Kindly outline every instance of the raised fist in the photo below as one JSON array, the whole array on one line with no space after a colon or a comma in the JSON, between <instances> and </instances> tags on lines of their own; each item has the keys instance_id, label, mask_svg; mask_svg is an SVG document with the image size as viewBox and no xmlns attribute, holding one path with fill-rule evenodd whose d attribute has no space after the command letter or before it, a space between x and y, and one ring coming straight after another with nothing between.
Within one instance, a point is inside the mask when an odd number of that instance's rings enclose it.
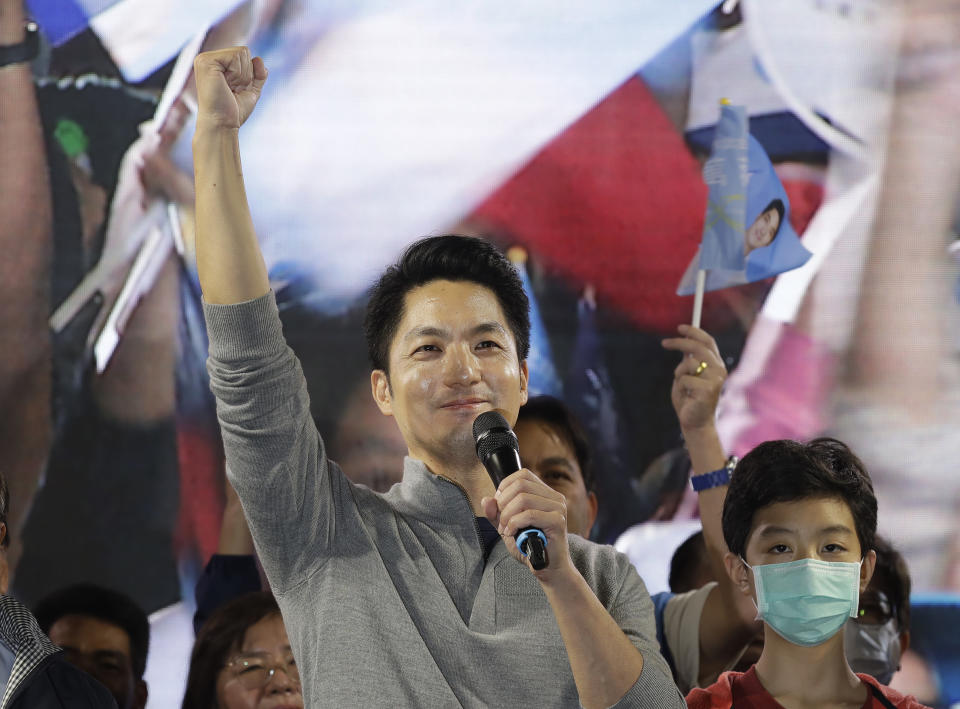
<instances>
[{"instance_id":1,"label":"raised fist","mask_svg":"<svg viewBox=\"0 0 960 709\"><path fill-rule=\"evenodd\" d=\"M199 54L194 61L194 70L197 86L198 104L197 127L236 128L243 124L254 108L267 77L267 71L260 57L251 59L249 49L245 47L233 47Z\"/></svg>"}]
</instances>

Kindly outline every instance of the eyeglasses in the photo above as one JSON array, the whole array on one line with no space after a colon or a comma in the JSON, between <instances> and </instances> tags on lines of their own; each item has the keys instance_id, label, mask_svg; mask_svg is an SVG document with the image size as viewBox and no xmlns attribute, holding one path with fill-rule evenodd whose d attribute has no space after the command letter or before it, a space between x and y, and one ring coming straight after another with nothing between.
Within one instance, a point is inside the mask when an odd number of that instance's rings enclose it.
<instances>
[{"instance_id":1,"label":"eyeglasses","mask_svg":"<svg viewBox=\"0 0 960 709\"><path fill-rule=\"evenodd\" d=\"M292 655L287 656L282 662L273 663L268 660L268 656L259 654L249 654L235 657L227 663L226 667L231 669L234 676L245 689L259 689L267 685L278 670L283 671L291 681L300 686L300 676L295 660Z\"/></svg>"},{"instance_id":2,"label":"eyeglasses","mask_svg":"<svg viewBox=\"0 0 960 709\"><path fill-rule=\"evenodd\" d=\"M882 624L888 621L895 616L895 610L884 592L877 590L869 589L861 594L857 620L861 623L868 624Z\"/></svg>"}]
</instances>

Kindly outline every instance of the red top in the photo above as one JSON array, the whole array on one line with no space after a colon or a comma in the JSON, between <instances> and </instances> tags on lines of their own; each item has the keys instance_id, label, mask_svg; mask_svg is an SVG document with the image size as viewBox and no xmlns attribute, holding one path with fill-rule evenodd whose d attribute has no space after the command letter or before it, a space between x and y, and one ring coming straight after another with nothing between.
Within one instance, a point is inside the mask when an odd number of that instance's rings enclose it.
<instances>
[{"instance_id":1,"label":"red top","mask_svg":"<svg viewBox=\"0 0 960 709\"><path fill-rule=\"evenodd\" d=\"M689 709L760 709L783 709L782 705L777 702L762 685L755 671L755 667L751 667L746 673L724 672L714 684L705 689L695 688L686 697ZM886 686L880 684L871 676L863 674L856 674L864 683L877 689L890 704L884 704L868 686L868 695L862 709L887 709L891 706L897 709L930 709L919 703L913 696L906 696Z\"/></svg>"}]
</instances>

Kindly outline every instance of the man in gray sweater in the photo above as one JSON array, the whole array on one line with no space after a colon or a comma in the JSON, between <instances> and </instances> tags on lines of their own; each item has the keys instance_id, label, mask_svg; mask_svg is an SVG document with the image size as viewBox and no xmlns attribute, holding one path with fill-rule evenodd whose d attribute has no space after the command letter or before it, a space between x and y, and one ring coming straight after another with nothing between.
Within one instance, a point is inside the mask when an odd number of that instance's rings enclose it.
<instances>
[{"instance_id":1,"label":"man in gray sweater","mask_svg":"<svg viewBox=\"0 0 960 709\"><path fill-rule=\"evenodd\" d=\"M507 262L485 242L461 237L438 237L415 243L375 288L367 320L368 341L375 366L371 379L374 398L383 413L395 417L409 449L402 482L383 495L351 484L327 455L310 417L305 384L299 364L286 344L247 206L239 158L238 129L253 109L267 74L262 62L242 47L201 54L195 64L199 103L194 149L197 195L197 256L210 336L210 369L232 482L240 497L272 588L278 599L300 668L306 706L535 707L684 707L656 643L652 605L644 586L624 555L567 533L565 500L527 469L516 472L495 488L473 451L472 422L482 412L498 408L513 422L527 395L528 312L520 283ZM536 572L516 549L514 533L530 525L544 530L550 565Z\"/></svg>"}]
</instances>

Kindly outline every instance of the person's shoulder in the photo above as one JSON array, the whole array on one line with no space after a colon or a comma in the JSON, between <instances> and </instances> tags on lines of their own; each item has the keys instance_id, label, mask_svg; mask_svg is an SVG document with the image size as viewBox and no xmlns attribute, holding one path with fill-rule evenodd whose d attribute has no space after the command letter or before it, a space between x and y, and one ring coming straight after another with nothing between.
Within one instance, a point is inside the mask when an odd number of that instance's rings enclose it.
<instances>
[{"instance_id":1,"label":"person's shoulder","mask_svg":"<svg viewBox=\"0 0 960 709\"><path fill-rule=\"evenodd\" d=\"M568 533L567 537L571 560L583 574L604 574L615 573L621 576L628 567L633 568L627 556L611 545L596 543L575 534Z\"/></svg>"},{"instance_id":2,"label":"person's shoulder","mask_svg":"<svg viewBox=\"0 0 960 709\"><path fill-rule=\"evenodd\" d=\"M644 584L627 556L610 545L592 542L574 534L567 535L571 561L604 604L616 597L625 586L635 588L645 596L649 597Z\"/></svg>"},{"instance_id":3,"label":"person's shoulder","mask_svg":"<svg viewBox=\"0 0 960 709\"><path fill-rule=\"evenodd\" d=\"M117 705L113 697L105 687L88 674L66 661L62 653L58 653L45 660L41 671L32 673L27 680L28 684L18 695L15 701L10 705L10 709L116 709Z\"/></svg>"},{"instance_id":4,"label":"person's shoulder","mask_svg":"<svg viewBox=\"0 0 960 709\"><path fill-rule=\"evenodd\" d=\"M866 684L874 687L891 703L898 709L930 709L919 701L911 695L905 695L898 691L888 686L882 684L872 676L867 674L857 673L857 677Z\"/></svg>"},{"instance_id":5,"label":"person's shoulder","mask_svg":"<svg viewBox=\"0 0 960 709\"><path fill-rule=\"evenodd\" d=\"M732 706L733 696L733 689L738 680L744 675L739 672L729 671L721 674L714 683L705 688L694 688L686 695L686 701L689 708L694 709L722 709Z\"/></svg>"}]
</instances>

